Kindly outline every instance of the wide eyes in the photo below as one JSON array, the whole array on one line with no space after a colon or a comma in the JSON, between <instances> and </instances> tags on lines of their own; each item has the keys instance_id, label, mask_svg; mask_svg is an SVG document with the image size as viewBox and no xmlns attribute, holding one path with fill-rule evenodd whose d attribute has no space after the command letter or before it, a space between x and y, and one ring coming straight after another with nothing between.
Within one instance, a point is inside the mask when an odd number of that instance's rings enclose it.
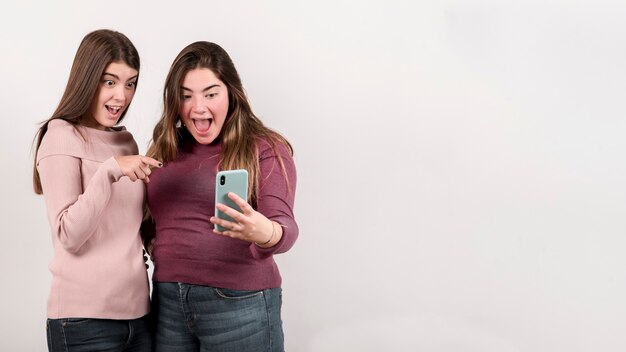
<instances>
[{"instance_id":1,"label":"wide eyes","mask_svg":"<svg viewBox=\"0 0 626 352\"><path fill-rule=\"evenodd\" d=\"M113 80L103 80L102 82L104 86L110 87L114 87L116 84L117 83ZM133 81L126 83L126 88L133 89L137 88L136 87L137 82L136 81Z\"/></svg>"}]
</instances>

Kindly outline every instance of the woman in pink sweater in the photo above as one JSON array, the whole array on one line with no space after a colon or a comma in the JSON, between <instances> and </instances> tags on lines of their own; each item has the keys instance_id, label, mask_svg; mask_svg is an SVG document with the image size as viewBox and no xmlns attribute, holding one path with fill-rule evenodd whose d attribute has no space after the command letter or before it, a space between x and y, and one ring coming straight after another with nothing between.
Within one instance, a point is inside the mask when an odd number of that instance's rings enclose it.
<instances>
[{"instance_id":1,"label":"woman in pink sweater","mask_svg":"<svg viewBox=\"0 0 626 352\"><path fill-rule=\"evenodd\" d=\"M139 155L134 137L122 126L116 126L124 117L133 98L138 80L140 61L136 49L127 37L117 31L97 30L84 37L76 53L65 91L55 112L39 129L36 141L37 149L34 168L34 188L36 193L44 195L51 230L54 256L49 266L52 276L52 284L47 307L47 325L48 347L50 351L151 351L151 337L147 317L149 310L149 287L139 229L142 218L145 198L145 183L149 182L150 166L161 166L157 160Z\"/></svg>"}]
</instances>

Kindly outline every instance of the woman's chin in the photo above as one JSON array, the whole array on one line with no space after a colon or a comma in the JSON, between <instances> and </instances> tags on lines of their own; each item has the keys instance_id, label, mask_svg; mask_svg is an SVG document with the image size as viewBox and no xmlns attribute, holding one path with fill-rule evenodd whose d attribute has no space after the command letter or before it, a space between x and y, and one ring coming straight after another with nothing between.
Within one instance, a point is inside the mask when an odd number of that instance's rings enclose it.
<instances>
[{"instance_id":1,"label":"woman's chin","mask_svg":"<svg viewBox=\"0 0 626 352\"><path fill-rule=\"evenodd\" d=\"M199 131L195 130L191 133L194 138L199 144L210 144L215 140L215 136L209 131L205 133L200 133Z\"/></svg>"}]
</instances>

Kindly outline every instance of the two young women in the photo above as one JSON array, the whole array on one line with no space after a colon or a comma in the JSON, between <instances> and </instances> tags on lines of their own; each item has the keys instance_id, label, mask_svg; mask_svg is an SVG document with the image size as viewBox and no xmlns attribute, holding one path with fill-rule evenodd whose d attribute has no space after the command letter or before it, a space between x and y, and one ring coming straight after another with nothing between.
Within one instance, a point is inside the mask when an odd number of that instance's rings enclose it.
<instances>
[{"instance_id":1,"label":"two young women","mask_svg":"<svg viewBox=\"0 0 626 352\"><path fill-rule=\"evenodd\" d=\"M283 337L281 317L281 277L272 255L287 251L295 242L299 231L293 213L296 178L291 146L283 137L269 129L253 114L232 60L220 46L207 42L196 42L183 49L172 65L165 84L163 114L155 128L148 156L137 155L137 147L131 135L122 127L115 127L124 116L135 91L139 73L139 59L133 44L119 32L100 30L87 35L78 49L66 91L53 116L44 123L38 133L34 175L36 192L44 193L51 227L55 255L50 267L53 279L48 305L48 344L51 351L102 350L147 351L152 349L148 318L149 304L148 282L142 254L142 237L154 261L152 312L155 321L154 348L158 351L283 351ZM250 185L249 200L229 195L243 210L243 214L219 204L218 208L235 218L235 223L214 218L213 194L217 170L248 169ZM216 222L229 230L222 232L212 230ZM146 198L150 216L142 218Z\"/></svg>"}]
</instances>

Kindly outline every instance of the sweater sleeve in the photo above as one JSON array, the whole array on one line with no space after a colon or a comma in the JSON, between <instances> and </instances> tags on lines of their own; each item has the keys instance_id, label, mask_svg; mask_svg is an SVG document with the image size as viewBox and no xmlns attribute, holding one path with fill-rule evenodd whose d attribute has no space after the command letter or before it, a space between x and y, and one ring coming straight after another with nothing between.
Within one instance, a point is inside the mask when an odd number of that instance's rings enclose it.
<instances>
[{"instance_id":1,"label":"sweater sleeve","mask_svg":"<svg viewBox=\"0 0 626 352\"><path fill-rule=\"evenodd\" d=\"M278 223L282 227L283 235L281 239L275 246L268 248L262 248L254 244L250 246L253 255L258 258L286 252L293 246L299 234L299 230L293 212L297 178L294 161L286 146L282 144L276 145L275 151L267 143L263 143L260 152L260 187L257 197L257 210L266 217ZM277 155L281 157L284 167L284 172Z\"/></svg>"},{"instance_id":2,"label":"sweater sleeve","mask_svg":"<svg viewBox=\"0 0 626 352\"><path fill-rule=\"evenodd\" d=\"M37 168L40 176L43 192L48 213L48 217L53 234L67 251L74 253L78 252L83 245L96 231L102 212L106 207L111 196L112 184L120 179L123 175L117 161L112 157L103 162L88 183L83 191L81 172L81 160L76 157L58 154L45 157L39 160Z\"/></svg>"}]
</instances>

